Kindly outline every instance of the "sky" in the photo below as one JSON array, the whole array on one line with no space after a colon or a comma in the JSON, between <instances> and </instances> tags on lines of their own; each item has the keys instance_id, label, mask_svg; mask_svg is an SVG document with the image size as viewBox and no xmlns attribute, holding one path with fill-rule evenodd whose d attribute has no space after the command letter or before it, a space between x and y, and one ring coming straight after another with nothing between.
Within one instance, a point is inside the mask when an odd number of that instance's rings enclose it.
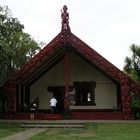
<instances>
[{"instance_id":1,"label":"sky","mask_svg":"<svg viewBox=\"0 0 140 140\"><path fill-rule=\"evenodd\" d=\"M127 56L131 57L130 45L135 44L140 46L140 0L0 0L0 5L2 6L7 5L11 11L13 16L17 18L23 24L25 28L24 30L36 39L45 42L47 45L61 30L61 13L60 9L62 9L63 5L67 5L69 14L69 22L72 33L74 34L100 54L121 70L122 70L124 65L124 61Z\"/></svg>"}]
</instances>

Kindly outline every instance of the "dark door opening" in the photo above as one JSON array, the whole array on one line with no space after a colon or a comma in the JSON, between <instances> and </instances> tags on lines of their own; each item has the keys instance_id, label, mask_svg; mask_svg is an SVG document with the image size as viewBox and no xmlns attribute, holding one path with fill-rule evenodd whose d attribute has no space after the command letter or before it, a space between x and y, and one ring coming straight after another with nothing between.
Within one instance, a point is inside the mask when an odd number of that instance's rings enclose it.
<instances>
[{"instance_id":1,"label":"dark door opening","mask_svg":"<svg viewBox=\"0 0 140 140\"><path fill-rule=\"evenodd\" d=\"M57 102L57 108L56 106L57 110L57 113L62 113L64 110L64 101L65 87L63 86L48 86L48 91L53 93L53 96L56 98Z\"/></svg>"}]
</instances>

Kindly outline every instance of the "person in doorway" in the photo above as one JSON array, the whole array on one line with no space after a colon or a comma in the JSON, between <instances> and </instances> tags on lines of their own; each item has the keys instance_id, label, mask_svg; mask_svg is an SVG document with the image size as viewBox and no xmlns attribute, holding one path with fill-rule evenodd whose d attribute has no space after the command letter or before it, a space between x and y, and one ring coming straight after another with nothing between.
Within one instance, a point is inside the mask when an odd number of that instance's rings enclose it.
<instances>
[{"instance_id":1,"label":"person in doorway","mask_svg":"<svg viewBox=\"0 0 140 140\"><path fill-rule=\"evenodd\" d=\"M36 102L35 104L34 100L32 100L30 106L30 119L33 120L34 120L37 107Z\"/></svg>"},{"instance_id":2,"label":"person in doorway","mask_svg":"<svg viewBox=\"0 0 140 140\"><path fill-rule=\"evenodd\" d=\"M57 101L55 98L56 97L52 97L50 101L50 105L52 113L55 114L56 113L56 109Z\"/></svg>"}]
</instances>

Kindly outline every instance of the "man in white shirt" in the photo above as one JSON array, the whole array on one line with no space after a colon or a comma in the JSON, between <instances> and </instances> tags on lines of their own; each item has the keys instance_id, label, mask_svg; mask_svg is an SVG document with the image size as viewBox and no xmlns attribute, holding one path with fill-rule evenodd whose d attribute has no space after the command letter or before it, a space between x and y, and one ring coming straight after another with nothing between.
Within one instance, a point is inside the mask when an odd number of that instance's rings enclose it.
<instances>
[{"instance_id":1,"label":"man in white shirt","mask_svg":"<svg viewBox=\"0 0 140 140\"><path fill-rule=\"evenodd\" d=\"M56 113L56 109L57 101L53 96L50 101L51 110L53 114Z\"/></svg>"}]
</instances>

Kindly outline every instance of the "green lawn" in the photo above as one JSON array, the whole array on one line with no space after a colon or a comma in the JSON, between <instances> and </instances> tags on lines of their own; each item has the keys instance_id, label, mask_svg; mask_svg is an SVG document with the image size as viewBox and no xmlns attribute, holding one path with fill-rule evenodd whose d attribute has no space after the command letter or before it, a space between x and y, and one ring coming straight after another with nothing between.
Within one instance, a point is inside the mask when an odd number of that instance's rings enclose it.
<instances>
[{"instance_id":1,"label":"green lawn","mask_svg":"<svg viewBox=\"0 0 140 140\"><path fill-rule=\"evenodd\" d=\"M69 128L65 129L60 128L54 129L49 129L45 131L47 132L42 133L31 138L28 140L140 140L140 123L89 123L84 127L86 128L80 129Z\"/></svg>"},{"instance_id":2,"label":"green lawn","mask_svg":"<svg viewBox=\"0 0 140 140\"><path fill-rule=\"evenodd\" d=\"M20 124L18 123L0 123L0 138L2 138L15 133L18 132L25 130L22 128L20 128Z\"/></svg>"},{"instance_id":3,"label":"green lawn","mask_svg":"<svg viewBox=\"0 0 140 140\"><path fill-rule=\"evenodd\" d=\"M45 132L32 137L28 140L140 140L140 123L87 123L85 127L81 129L69 128L61 129L63 128L47 129L46 132ZM22 128L20 128L20 124L18 123L0 123L0 138L7 136L20 131L25 130Z\"/></svg>"}]
</instances>

